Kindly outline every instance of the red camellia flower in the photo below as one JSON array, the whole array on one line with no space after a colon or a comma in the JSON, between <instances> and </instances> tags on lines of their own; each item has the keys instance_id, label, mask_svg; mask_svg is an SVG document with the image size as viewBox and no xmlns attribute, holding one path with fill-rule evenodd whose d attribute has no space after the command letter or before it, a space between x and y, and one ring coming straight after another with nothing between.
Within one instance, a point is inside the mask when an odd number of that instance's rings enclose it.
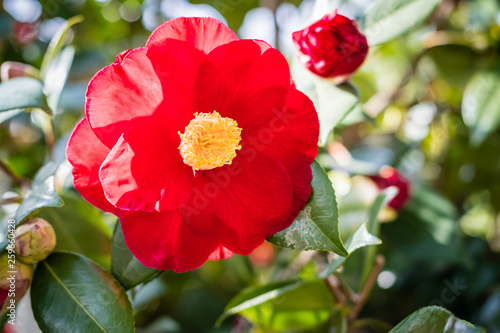
<instances>
[{"instance_id":1,"label":"red camellia flower","mask_svg":"<svg viewBox=\"0 0 500 333\"><path fill-rule=\"evenodd\" d=\"M407 202L411 196L410 189L410 184L409 180L401 175L397 169L390 167L384 167L380 170L379 175L370 177L380 189L384 189L394 185L398 189L398 193L392 200L388 202L388 206L396 210L400 210Z\"/></svg>"},{"instance_id":2,"label":"red camellia flower","mask_svg":"<svg viewBox=\"0 0 500 333\"><path fill-rule=\"evenodd\" d=\"M340 83L348 80L351 76L361 65L367 56L368 50L368 46L366 38L358 29L356 22L344 16L337 14L337 9L334 12L324 16L323 18L304 29L293 33L293 41L299 52L299 60L304 65L312 72L322 77L334 79L334 83Z\"/></svg>"},{"instance_id":3,"label":"red camellia flower","mask_svg":"<svg viewBox=\"0 0 500 333\"><path fill-rule=\"evenodd\" d=\"M127 51L117 56L116 61L96 74L88 86L86 97L86 116L76 127L68 143L66 154L73 167L74 186L90 203L119 217L127 246L143 265L159 269L170 269L179 272L197 268L207 260L220 260L235 253L248 255L269 236L289 226L306 202L310 193L311 164L317 153L319 122L312 102L302 93L295 89L286 60L280 53L264 42L255 40L239 40L236 35L219 21L209 18L178 18L165 23L153 32L145 47Z\"/></svg>"}]
</instances>

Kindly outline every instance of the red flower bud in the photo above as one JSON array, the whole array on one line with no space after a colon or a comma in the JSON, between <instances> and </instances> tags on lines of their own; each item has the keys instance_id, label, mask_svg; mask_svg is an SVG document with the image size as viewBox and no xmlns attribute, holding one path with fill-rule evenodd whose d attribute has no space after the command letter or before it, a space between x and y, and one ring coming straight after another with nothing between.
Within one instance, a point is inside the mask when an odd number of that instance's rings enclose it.
<instances>
[{"instance_id":1,"label":"red flower bud","mask_svg":"<svg viewBox=\"0 0 500 333\"><path fill-rule=\"evenodd\" d=\"M334 12L324 16L323 18L302 30L292 33L293 40L299 52L299 60L312 72L322 77L329 78L333 78L335 83L339 83L347 81L351 76L361 65L367 56L368 50L368 46L366 38L359 30L355 21L338 14L336 10Z\"/></svg>"},{"instance_id":2,"label":"red flower bud","mask_svg":"<svg viewBox=\"0 0 500 333\"><path fill-rule=\"evenodd\" d=\"M390 167L383 167L380 171L378 176L372 176L370 177L376 184L380 189L384 189L394 185L398 190L397 194L388 204L388 206L396 210L400 210L407 202L411 196L410 191L410 183L408 179L404 177L399 173L397 169Z\"/></svg>"}]
</instances>

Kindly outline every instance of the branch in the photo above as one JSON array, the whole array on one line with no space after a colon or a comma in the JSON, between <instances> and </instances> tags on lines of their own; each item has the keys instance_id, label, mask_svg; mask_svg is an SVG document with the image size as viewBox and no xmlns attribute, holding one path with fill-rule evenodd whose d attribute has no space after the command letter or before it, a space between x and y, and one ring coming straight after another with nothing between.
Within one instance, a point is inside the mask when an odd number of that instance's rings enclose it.
<instances>
[{"instance_id":1,"label":"branch","mask_svg":"<svg viewBox=\"0 0 500 333\"><path fill-rule=\"evenodd\" d=\"M359 296L359 300L355 304L348 316L348 321L352 321L357 318L358 315L361 310L366 302L371 291L376 281L378 276L382 270L385 263L385 259L382 255L378 255L375 259L375 264L372 271L369 276L367 281L364 287Z\"/></svg>"},{"instance_id":2,"label":"branch","mask_svg":"<svg viewBox=\"0 0 500 333\"><path fill-rule=\"evenodd\" d=\"M342 305L345 305L347 298L340 288L340 282L337 276L333 275L330 275L324 279L337 302Z\"/></svg>"}]
</instances>

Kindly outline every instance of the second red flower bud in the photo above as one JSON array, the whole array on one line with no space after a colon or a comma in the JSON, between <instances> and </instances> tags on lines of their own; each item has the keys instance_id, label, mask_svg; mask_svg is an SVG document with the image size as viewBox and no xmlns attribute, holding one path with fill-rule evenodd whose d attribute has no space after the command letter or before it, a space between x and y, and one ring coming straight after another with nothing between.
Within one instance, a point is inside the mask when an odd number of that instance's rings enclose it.
<instances>
[{"instance_id":1,"label":"second red flower bud","mask_svg":"<svg viewBox=\"0 0 500 333\"><path fill-rule=\"evenodd\" d=\"M368 52L368 46L366 38L359 29L356 22L344 16L337 14L336 10L329 14L302 30L293 33L293 41L299 52L299 61L311 71L315 74L325 78L331 78L337 84L347 81L352 75L361 65L364 61Z\"/></svg>"}]
</instances>

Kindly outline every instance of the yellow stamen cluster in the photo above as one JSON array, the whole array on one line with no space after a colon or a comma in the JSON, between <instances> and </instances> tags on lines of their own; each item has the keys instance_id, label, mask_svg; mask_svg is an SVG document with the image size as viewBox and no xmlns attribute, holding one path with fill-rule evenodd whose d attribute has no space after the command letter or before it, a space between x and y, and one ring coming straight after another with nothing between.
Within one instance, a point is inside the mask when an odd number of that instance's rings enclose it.
<instances>
[{"instance_id":1,"label":"yellow stamen cluster","mask_svg":"<svg viewBox=\"0 0 500 333\"><path fill-rule=\"evenodd\" d=\"M184 163L192 167L194 171L199 170L208 170L228 164L231 164L236 155L236 150L240 150L241 133L242 129L238 127L238 123L233 119L226 117L221 117L218 112L214 111L211 113L194 113L195 117L185 129L184 133L180 133L181 142L178 148L183 159Z\"/></svg>"}]
</instances>

